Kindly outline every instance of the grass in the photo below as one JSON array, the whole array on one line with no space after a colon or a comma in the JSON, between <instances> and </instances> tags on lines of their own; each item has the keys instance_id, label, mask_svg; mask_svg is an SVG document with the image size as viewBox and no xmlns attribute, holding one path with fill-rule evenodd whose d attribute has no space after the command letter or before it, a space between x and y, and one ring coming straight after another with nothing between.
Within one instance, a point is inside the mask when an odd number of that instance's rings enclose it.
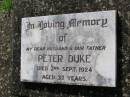
<instances>
[{"instance_id":1,"label":"grass","mask_svg":"<svg viewBox=\"0 0 130 97\"><path fill-rule=\"evenodd\" d=\"M12 0L3 0L1 4L0 5L0 13L7 12L5 11L10 11L12 7Z\"/></svg>"}]
</instances>

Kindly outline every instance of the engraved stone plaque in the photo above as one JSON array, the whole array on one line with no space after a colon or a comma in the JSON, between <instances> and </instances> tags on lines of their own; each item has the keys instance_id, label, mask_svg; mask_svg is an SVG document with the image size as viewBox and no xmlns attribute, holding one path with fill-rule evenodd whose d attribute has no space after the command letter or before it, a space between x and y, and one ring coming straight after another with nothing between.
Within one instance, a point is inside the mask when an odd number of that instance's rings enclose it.
<instances>
[{"instance_id":1,"label":"engraved stone plaque","mask_svg":"<svg viewBox=\"0 0 130 97\"><path fill-rule=\"evenodd\" d=\"M68 14L56 15L22 18L22 23L21 46L21 82L33 82L44 83L63 84L78 85L93 86L97 86L116 87L116 10L111 10L109 11L90 12L78 13Z\"/></svg>"}]
</instances>

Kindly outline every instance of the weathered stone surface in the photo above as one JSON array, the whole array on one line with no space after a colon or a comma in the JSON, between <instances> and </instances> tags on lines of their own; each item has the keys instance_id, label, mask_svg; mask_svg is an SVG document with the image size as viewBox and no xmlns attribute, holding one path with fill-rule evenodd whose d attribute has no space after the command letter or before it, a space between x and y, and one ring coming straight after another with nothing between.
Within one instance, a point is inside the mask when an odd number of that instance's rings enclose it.
<instances>
[{"instance_id":1,"label":"weathered stone surface","mask_svg":"<svg viewBox=\"0 0 130 97\"><path fill-rule=\"evenodd\" d=\"M6 13L0 16L0 42L3 41L0 45L1 47L2 45L2 53L5 53L0 55L0 96L5 97L129 97L130 95L130 64L130 30L130 1L128 0L75 0L13 0L13 7L12 12L8 13ZM21 40L20 42L21 34L21 19L22 17L31 16L38 16L47 15L71 13L84 12L88 11L111 10L109 9L114 9L118 11L119 16L118 17L117 30L118 38L117 43L118 41L117 63L118 67L117 80L117 88L113 88L93 87L75 86L61 85L41 84L31 83L22 83L21 84L19 74L20 76L20 46Z\"/></svg>"},{"instance_id":2,"label":"weathered stone surface","mask_svg":"<svg viewBox=\"0 0 130 97\"><path fill-rule=\"evenodd\" d=\"M116 10L110 10L108 11L89 12L70 14L54 15L35 17L22 18L21 39L21 72L20 77L21 81L26 82L52 83L55 84L55 83L64 84L79 85L94 86L115 87L116 85L116 28Z\"/></svg>"}]
</instances>

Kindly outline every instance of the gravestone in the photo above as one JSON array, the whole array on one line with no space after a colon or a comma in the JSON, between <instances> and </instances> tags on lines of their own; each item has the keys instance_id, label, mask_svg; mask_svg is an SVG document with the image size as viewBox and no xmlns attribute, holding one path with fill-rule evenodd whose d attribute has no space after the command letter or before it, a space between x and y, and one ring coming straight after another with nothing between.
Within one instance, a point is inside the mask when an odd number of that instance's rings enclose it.
<instances>
[{"instance_id":1,"label":"gravestone","mask_svg":"<svg viewBox=\"0 0 130 97\"><path fill-rule=\"evenodd\" d=\"M69 14L56 15L48 16L30 17L22 18L22 24L21 47L21 81L26 82L50 83L67 84L76 85L95 86L99 86L116 87L116 10L111 10L109 11L89 12Z\"/></svg>"}]
</instances>

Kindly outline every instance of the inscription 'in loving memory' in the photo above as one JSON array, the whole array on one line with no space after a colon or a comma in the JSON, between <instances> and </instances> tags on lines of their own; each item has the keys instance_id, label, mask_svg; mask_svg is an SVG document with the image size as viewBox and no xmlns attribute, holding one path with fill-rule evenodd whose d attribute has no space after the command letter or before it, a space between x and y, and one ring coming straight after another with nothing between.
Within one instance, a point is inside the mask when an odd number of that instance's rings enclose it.
<instances>
[{"instance_id":1,"label":"inscription 'in loving memory'","mask_svg":"<svg viewBox=\"0 0 130 97\"><path fill-rule=\"evenodd\" d=\"M107 27L108 20L107 19L107 18L103 19L91 19L83 20L71 19L68 23L68 25L66 25L65 21L57 21L53 20L55 21L51 21L47 20L49 21L44 21L42 20L37 22L37 25L34 24L29 22L26 23L27 27L26 30L35 29L37 27L41 30L45 29L46 28L58 28L63 29L68 28L69 29L71 27L76 27L81 26L79 27L83 26L81 27L88 26L101 26L103 29L103 27Z\"/></svg>"}]
</instances>

